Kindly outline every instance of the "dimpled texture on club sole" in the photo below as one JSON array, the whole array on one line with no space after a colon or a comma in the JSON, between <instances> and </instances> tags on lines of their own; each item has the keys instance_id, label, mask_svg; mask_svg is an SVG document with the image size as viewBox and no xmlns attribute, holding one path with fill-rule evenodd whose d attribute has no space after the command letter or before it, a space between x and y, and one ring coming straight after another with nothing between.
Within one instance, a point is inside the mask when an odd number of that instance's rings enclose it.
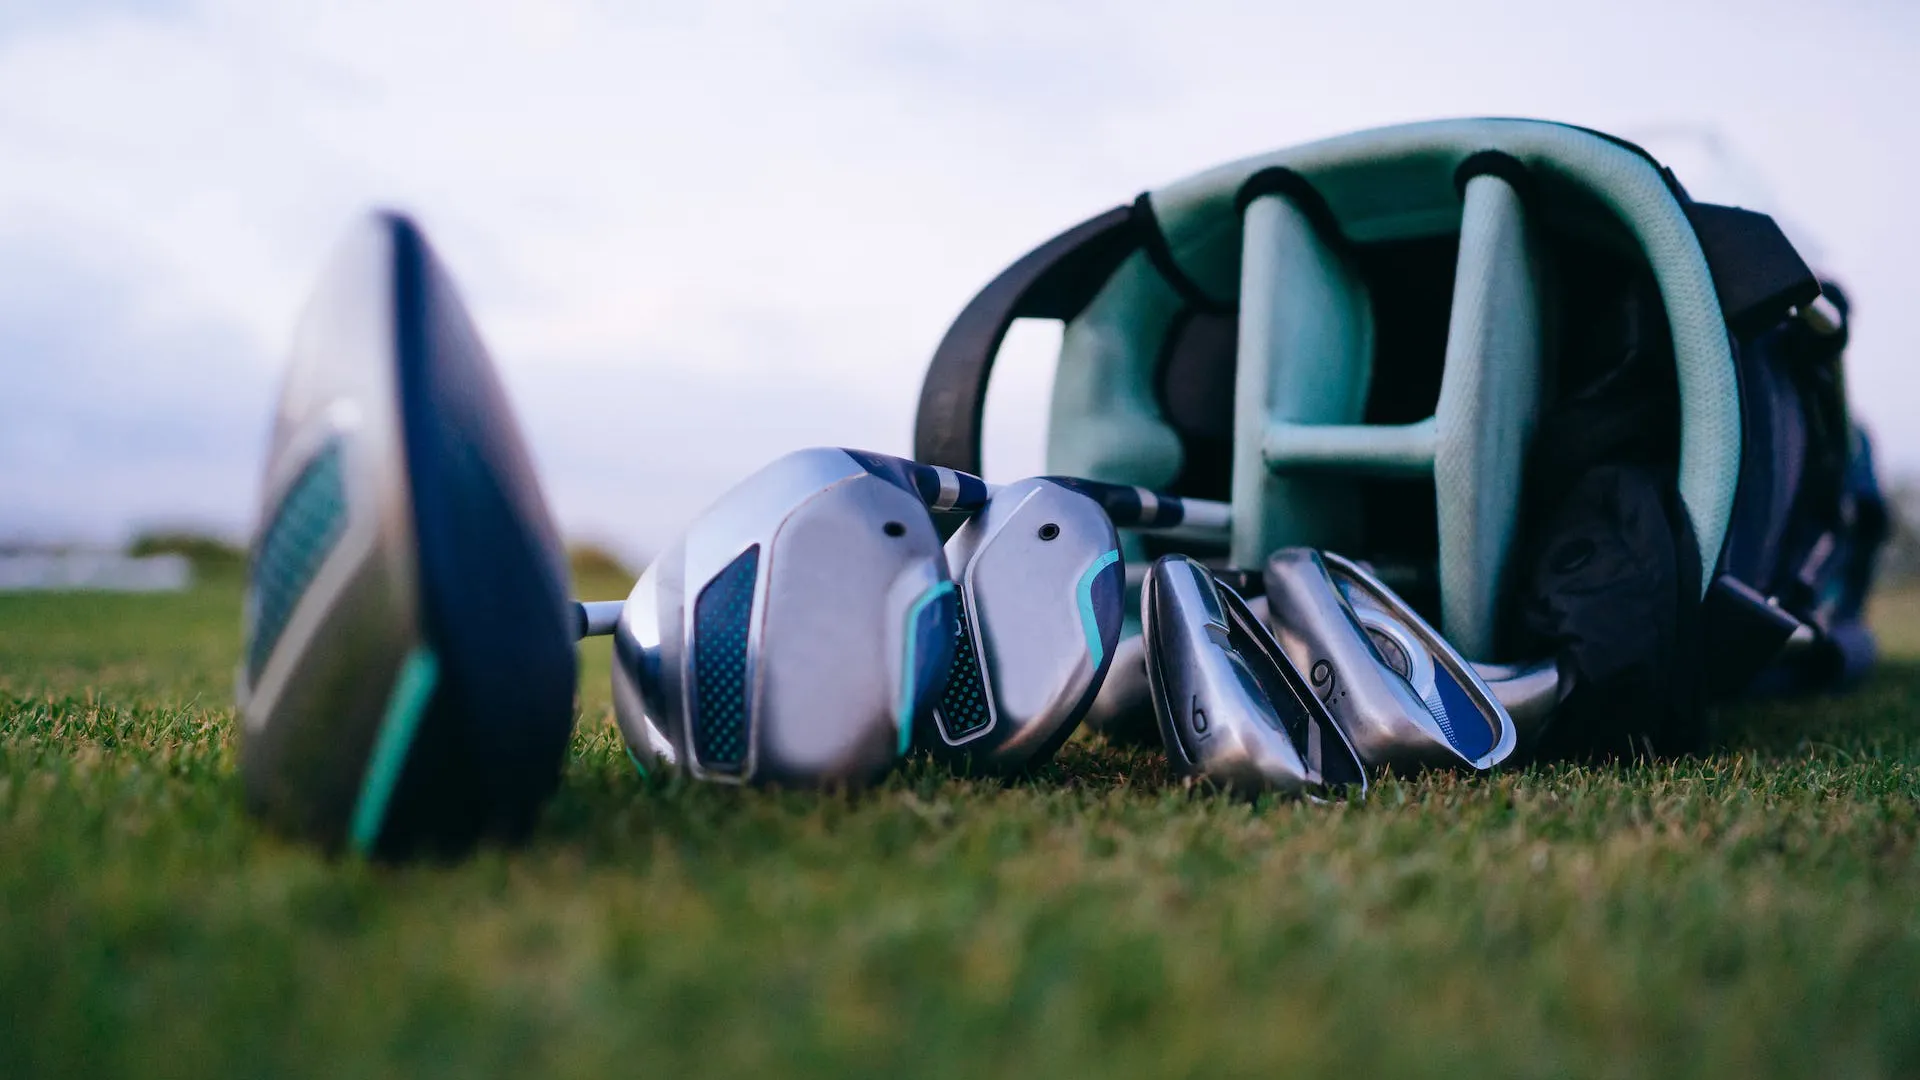
<instances>
[{"instance_id":1,"label":"dimpled texture on club sole","mask_svg":"<svg viewBox=\"0 0 1920 1080\"><path fill-rule=\"evenodd\" d=\"M697 598L694 616L694 689L691 727L694 756L704 769L737 774L745 768L750 733L749 692L746 668L750 626L760 550L755 544L712 578Z\"/></svg>"},{"instance_id":2,"label":"dimpled texture on club sole","mask_svg":"<svg viewBox=\"0 0 1920 1080\"><path fill-rule=\"evenodd\" d=\"M972 637L969 616L964 602L956 606L956 629L954 662L949 678L936 707L936 718L948 740L956 742L984 728L992 721L977 656Z\"/></svg>"},{"instance_id":3,"label":"dimpled texture on club sole","mask_svg":"<svg viewBox=\"0 0 1920 1080\"><path fill-rule=\"evenodd\" d=\"M347 513L342 467L342 445L338 439L327 442L306 464L285 493L270 518L252 562L248 594L251 635L247 650L248 679L257 680L300 600L345 532Z\"/></svg>"}]
</instances>

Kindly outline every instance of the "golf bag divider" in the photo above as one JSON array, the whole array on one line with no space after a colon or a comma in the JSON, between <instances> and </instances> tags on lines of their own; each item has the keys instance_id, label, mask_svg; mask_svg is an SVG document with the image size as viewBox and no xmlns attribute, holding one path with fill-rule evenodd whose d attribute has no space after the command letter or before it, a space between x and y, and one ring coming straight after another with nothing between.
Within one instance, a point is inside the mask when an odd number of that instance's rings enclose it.
<instances>
[{"instance_id":1,"label":"golf bag divider","mask_svg":"<svg viewBox=\"0 0 1920 1080\"><path fill-rule=\"evenodd\" d=\"M970 302L939 345L925 379L916 428L916 457L953 468L978 469L984 392L1005 330L1018 317L1065 322L1050 414L1048 470L1232 502L1231 563L1250 567L1281 545L1307 545L1423 571L1406 592L1468 657L1489 662L1610 651L1606 674L1568 705L1599 719L1608 703L1659 704L1661 731L1692 731L1702 700L1747 688L1793 635L1868 644L1824 661L1825 669L1858 672L1871 639L1857 623L1876 539L1851 534L1838 505L1878 508L1865 438L1847 421L1834 340L1825 363L1784 361L1819 352L1797 313L1824 304L1821 284L1769 216L1697 202L1638 147L1585 129L1537 120L1437 121L1362 132L1232 162L1154 191L1075 226L1017 261ZM1604 596L1543 598L1566 551L1552 530L1633 536L1609 568L1677 649L1662 658L1568 639L1622 620L1570 613L1610 603ZM1124 536L1132 560L1193 544ZM1756 530L1778 538L1758 557L1746 552ZM1806 478L1793 456L1803 450L1818 462ZM1813 556L1836 545L1844 555L1828 567Z\"/></svg>"}]
</instances>

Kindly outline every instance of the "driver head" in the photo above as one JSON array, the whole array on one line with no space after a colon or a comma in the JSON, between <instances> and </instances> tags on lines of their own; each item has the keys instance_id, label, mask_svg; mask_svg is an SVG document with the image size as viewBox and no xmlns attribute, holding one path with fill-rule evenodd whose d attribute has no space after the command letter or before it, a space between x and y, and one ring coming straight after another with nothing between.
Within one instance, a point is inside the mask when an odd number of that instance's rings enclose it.
<instances>
[{"instance_id":1,"label":"driver head","mask_svg":"<svg viewBox=\"0 0 1920 1080\"><path fill-rule=\"evenodd\" d=\"M370 854L459 849L486 833L518 835L556 784L571 726L576 661L564 559L502 389L452 284L417 228L403 217L379 214L355 230L337 253L300 322L273 429L245 599L245 642L238 680L242 773L249 807L291 831Z\"/></svg>"},{"instance_id":2,"label":"driver head","mask_svg":"<svg viewBox=\"0 0 1920 1080\"><path fill-rule=\"evenodd\" d=\"M1518 742L1512 719L1475 669L1401 598L1357 564L1335 555L1306 548L1285 548L1270 556L1264 573L1270 627L1283 650L1303 672L1366 762L1404 772L1426 767L1459 766L1486 770L1509 757Z\"/></svg>"},{"instance_id":3,"label":"driver head","mask_svg":"<svg viewBox=\"0 0 1920 1080\"><path fill-rule=\"evenodd\" d=\"M1349 787L1362 794L1367 787L1365 769L1329 714L1237 594L1218 584L1205 566L1186 556L1169 555L1153 563L1143 587L1142 607L1147 676L1169 759L1176 774L1204 779L1242 793L1316 794L1332 787Z\"/></svg>"},{"instance_id":4,"label":"driver head","mask_svg":"<svg viewBox=\"0 0 1920 1080\"><path fill-rule=\"evenodd\" d=\"M978 773L1007 774L1044 764L1077 728L1112 661L1122 625L1123 568L1113 523L1095 499L1047 477L1006 484L946 542L946 554L959 601L954 669L932 712L918 725L917 744L938 758Z\"/></svg>"},{"instance_id":5,"label":"driver head","mask_svg":"<svg viewBox=\"0 0 1920 1080\"><path fill-rule=\"evenodd\" d=\"M906 750L916 719L928 709L952 662L954 601L943 552L924 500L899 462L879 455L825 448L790 453L745 480L708 509L640 578L627 601L615 634L614 689L617 719L637 761L664 760L706 780L805 787L862 785L881 777Z\"/></svg>"}]
</instances>

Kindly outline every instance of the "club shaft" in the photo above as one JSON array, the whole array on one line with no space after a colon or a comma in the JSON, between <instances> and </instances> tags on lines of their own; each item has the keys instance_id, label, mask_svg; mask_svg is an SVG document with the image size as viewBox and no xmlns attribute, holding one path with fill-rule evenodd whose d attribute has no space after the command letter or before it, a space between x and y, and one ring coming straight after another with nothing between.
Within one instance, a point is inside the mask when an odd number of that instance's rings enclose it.
<instances>
[{"instance_id":1,"label":"club shaft","mask_svg":"<svg viewBox=\"0 0 1920 1080\"><path fill-rule=\"evenodd\" d=\"M611 635L617 626L625 601L610 601L576 601L574 605L576 617L576 637L582 639L590 637Z\"/></svg>"},{"instance_id":2,"label":"club shaft","mask_svg":"<svg viewBox=\"0 0 1920 1080\"><path fill-rule=\"evenodd\" d=\"M1226 502L1182 497L1158 492L1148 488L1068 477L1053 476L1046 478L1085 494L1100 503L1117 528L1153 532L1170 538L1222 543L1228 541L1231 523L1231 505ZM1004 485L987 485L989 496Z\"/></svg>"}]
</instances>

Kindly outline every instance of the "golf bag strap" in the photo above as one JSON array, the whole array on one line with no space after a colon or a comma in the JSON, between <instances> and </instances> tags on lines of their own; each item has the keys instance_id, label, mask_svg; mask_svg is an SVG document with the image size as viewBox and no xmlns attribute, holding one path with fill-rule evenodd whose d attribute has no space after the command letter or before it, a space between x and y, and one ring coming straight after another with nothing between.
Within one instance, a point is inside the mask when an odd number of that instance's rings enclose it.
<instances>
[{"instance_id":1,"label":"golf bag strap","mask_svg":"<svg viewBox=\"0 0 1920 1080\"><path fill-rule=\"evenodd\" d=\"M1684 209L1703 251L1724 317L1736 338L1747 338L1776 324L1791 308L1810 303L1822 293L1818 278L1770 216L1741 208L1683 200Z\"/></svg>"},{"instance_id":2,"label":"golf bag strap","mask_svg":"<svg viewBox=\"0 0 1920 1080\"><path fill-rule=\"evenodd\" d=\"M984 398L995 357L1012 322L1020 318L1070 319L1084 307L1123 259L1141 245L1133 206L1120 206L1097 215L1043 243L997 276L970 301L947 331L935 353L924 380L915 425L914 459L974 474L980 473Z\"/></svg>"}]
</instances>

